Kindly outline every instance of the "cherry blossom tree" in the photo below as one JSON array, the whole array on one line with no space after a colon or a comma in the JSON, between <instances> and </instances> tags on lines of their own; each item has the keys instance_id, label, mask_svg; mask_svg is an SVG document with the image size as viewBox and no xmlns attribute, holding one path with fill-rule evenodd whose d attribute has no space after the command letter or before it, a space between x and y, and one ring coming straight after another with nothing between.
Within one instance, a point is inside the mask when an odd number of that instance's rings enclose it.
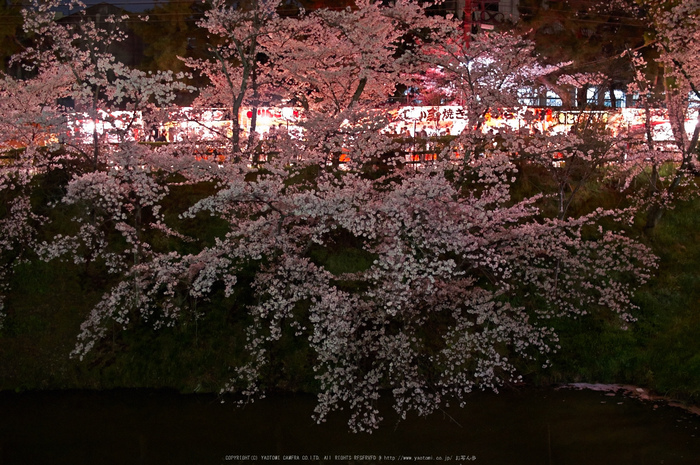
<instances>
[{"instance_id":1,"label":"cherry blossom tree","mask_svg":"<svg viewBox=\"0 0 700 465\"><path fill-rule=\"evenodd\" d=\"M403 418L410 414L426 415L452 402L463 403L469 392L519 382L518 368L534 361L543 365L558 343L550 319L603 312L625 324L633 320L633 291L647 279L655 261L649 250L618 230L601 227L623 219L619 212L600 209L581 215L565 214L565 209L552 216L537 207L542 195L518 199L511 192L518 175L513 156L532 145L532 154L544 151L546 143L512 131L501 136L480 132L489 108L514 102L519 83L541 73L528 45L502 34L470 42L469 51L446 40L461 35L447 19L426 20L417 2L402 0L387 8L364 0L345 12L317 11L285 30L297 33L277 36L295 53L280 53L279 69L289 70L289 95L304 101L310 110L301 139L279 133L264 163L252 163L248 148L239 147L241 154L207 175L218 179L218 192L195 203L183 217L210 214L224 221L228 230L213 243L189 253L148 249L136 231L135 212L149 210L155 219L165 190L127 144L116 152L126 160L110 171L74 179L66 201L89 199L130 243L122 252L139 256L122 269L123 277L103 298L84 323L74 354L82 359L94 349L112 324L126 328L143 321L158 327L180 323L189 310L186 302L220 294L230 298L243 289L252 299L234 304L248 322L244 356L223 391L238 394L243 402L262 396L267 388L265 370L274 363L275 348L292 338L303 342L311 352L310 363L319 388L315 419L324 422L333 411L349 408L349 427L355 431L373 431L382 421L376 402L383 396L392 397L394 410ZM446 154L418 168L404 165L398 144L384 131L387 116L375 110L377 101L393 92L393 79L400 75L394 45L408 29L419 24L432 51L414 51L401 59L412 66L441 64L453 75L464 76L465 108L472 128L457 140L469 156L457 161ZM351 254L359 259L340 267L325 257ZM212 14L207 27L225 28L229 17ZM556 147L580 154L582 148L556 140ZM203 174L193 169L182 173L194 182ZM377 40L366 40L368 31L379 24ZM333 155L344 148L349 156L341 162ZM322 44L321 31L335 30ZM309 26L305 37L294 27Z\"/></svg>"},{"instance_id":2,"label":"cherry blossom tree","mask_svg":"<svg viewBox=\"0 0 700 465\"><path fill-rule=\"evenodd\" d=\"M37 245L38 229L47 219L36 213L32 207L31 197L36 177L47 173L51 170L60 166L63 158L58 145L59 139L67 129L65 116L55 104L56 98L68 93L70 86L70 77L67 68L47 69L36 77L24 80L18 80L6 75L0 79L0 149L2 156L0 167L0 193L3 199L0 220L0 313L0 326L3 312L2 303L14 265L28 259Z\"/></svg>"},{"instance_id":3,"label":"cherry blossom tree","mask_svg":"<svg viewBox=\"0 0 700 465\"><path fill-rule=\"evenodd\" d=\"M557 337L546 323L552 318L606 310L628 323L631 319L631 296L636 284L643 282L653 261L647 249L617 232L600 230L594 240L584 239L584 230L613 212L598 211L580 218L542 220L534 204L537 198L514 202L508 191L515 168L506 153L494 151L467 168L443 162L422 171L397 167L381 177L368 176L366 166L388 142L376 127L365 126L355 133L352 161L342 170L328 170L326 154L300 149L290 140L279 142L280 156L268 161L260 171L242 168L223 190L192 207L189 216L204 210L230 222L230 231L215 244L189 256L170 253L132 267L131 273L144 291L137 300L126 281L113 289L85 322L76 354L83 357L105 333L109 321L127 326L135 317L159 324L175 324L182 313L182 294L204 299L219 287L229 296L240 286L252 286L256 298L245 309L251 320L247 342L248 361L239 367L226 389L250 397L264 392L263 373L276 344L288 337L303 338L314 352L313 366L320 388L316 419L323 422L332 411L350 407L349 426L356 431L373 430L382 420L375 403L387 389L399 414L427 414L455 399L461 403L472 389L495 389L504 382L519 382L516 367L525 359L541 359L557 348ZM335 273L317 252L350 248L366 258L366 266ZM255 269L252 285L242 277Z\"/></svg>"},{"instance_id":4,"label":"cherry blossom tree","mask_svg":"<svg viewBox=\"0 0 700 465\"><path fill-rule=\"evenodd\" d=\"M42 166L34 161L45 158L32 153L37 148L33 147L28 149L11 152L7 151L2 151L2 164L0 164L0 197L2 201L0 213L0 328L2 328L5 312L4 302L6 293L9 288L9 281L15 265L25 260L31 255L30 251L37 245L37 229L46 219L33 211L30 197L32 190L32 181L37 174L46 170L46 166Z\"/></svg>"},{"instance_id":5,"label":"cherry blossom tree","mask_svg":"<svg viewBox=\"0 0 700 465\"><path fill-rule=\"evenodd\" d=\"M195 105L204 108L226 108L231 120L230 134L220 134L221 138L229 144L234 157L240 156L241 144L240 137L242 130L239 118L244 104L253 105L253 121L250 133L252 143L255 130L256 109L265 90L265 86L268 80L265 63L273 52L267 46L270 37L279 28L280 18L276 11L280 0L252 0L239 5L228 5L225 1L213 0L210 9L206 11L203 19L197 24L209 33L213 40L207 46L211 59L182 58L186 65L194 71L206 76L212 84L208 87L201 90Z\"/></svg>"},{"instance_id":6,"label":"cherry blossom tree","mask_svg":"<svg viewBox=\"0 0 700 465\"><path fill-rule=\"evenodd\" d=\"M534 43L512 33L504 32L485 33L474 35L467 42L460 31L452 31L446 40L437 41L426 43L421 51L423 60L433 67L439 67L446 80L452 81L454 87L453 96L454 100L462 103L466 111L471 112L472 126L479 128L487 111L493 108L510 108L519 106L518 91L528 87L537 87L539 78L559 70L564 64L542 66L534 52ZM505 55L509 56L508 60L499 59Z\"/></svg>"},{"instance_id":7,"label":"cherry blossom tree","mask_svg":"<svg viewBox=\"0 0 700 465\"><path fill-rule=\"evenodd\" d=\"M277 348L292 338L309 348L309 362L319 389L315 420L323 422L335 411L348 408L350 429L370 432L382 422L377 400L388 395L400 417L428 414L452 402L464 403L470 391L521 382L518 370L527 363L548 364L548 355L559 347L551 320L601 313L625 325L633 319L635 289L647 279L656 262L648 249L609 225L627 222L626 212L598 209L580 214L572 212L562 187L573 179L584 182L591 174L572 170L578 166L600 168L616 153L611 147L592 145L584 129L571 137L506 130L496 134L483 131L489 111L517 103L517 91L555 68L539 66L530 43L508 34L478 35L465 45L461 30L447 18L428 17L418 1L398 0L389 6L362 0L346 11L320 10L282 21L275 13L277 2L258 1L238 10L216 2L201 25L216 36L213 62L190 61L193 70L206 73L236 113L245 102L256 104L263 85L274 84L281 101L296 102L308 110L302 138L281 132L270 144L265 162L255 162L254 148L240 143L236 121L231 142L236 155L223 164L193 161L194 153L186 143L154 149L128 139L130 122L113 132L113 145L95 131L87 148L78 141L64 141L93 166L74 173L59 205L69 205L76 212L72 228L37 246L29 228L43 219L33 214L27 196L18 196L3 215L3 255L9 258L19 240L36 248L43 259L60 258L87 265L100 260L112 272L115 283L83 323L74 355L82 358L96 350L110 328L149 324L156 328L181 324L192 310L188 303L217 296L251 295L251 299L231 305L247 320L244 354L222 391L237 394L243 402L264 395ZM102 47L106 32L88 20L70 25L55 22L51 3L25 14L27 28L46 38L20 57L40 70L38 81L4 82L10 96L14 85L36 98L25 113L39 120L61 114L50 109L51 97L30 86L51 82L57 97L66 92L95 120L99 110L147 109L170 102L175 88L170 74L147 75L120 64ZM398 142L385 132L387 115L376 109L393 94L397 83L414 84L416 74L438 66L455 84L469 127L431 163L407 167ZM213 215L228 227L211 245L196 241L186 252L156 247L154 239L163 234L190 240L167 223L163 210L172 181L193 183L214 181L215 193L196 202L182 216ZM512 191L518 176L517 157L526 154L551 169L560 186L554 215L541 208L543 194L516 199ZM28 148L1 180L3 189L27 185L41 150L32 148L54 131L48 122L35 126L15 116L7 123L21 133ZM551 164L551 152L566 153L566 164L557 171ZM327 256L358 258L341 266ZM420 38L413 45L402 43L409 34Z\"/></svg>"},{"instance_id":8,"label":"cherry blossom tree","mask_svg":"<svg viewBox=\"0 0 700 465\"><path fill-rule=\"evenodd\" d=\"M44 243L39 252L46 260L67 255L70 260L87 265L100 258L106 263L110 273L122 273L128 270L130 265L137 264L150 255L152 249L144 236L148 228L169 232L162 224L161 202L168 192L167 184L161 179L169 174L168 164L172 159L167 155L163 158L146 146L133 143L124 143L110 155L110 163L107 169L75 175L68 184L66 194L60 202L67 205L76 205L83 210L72 219L79 227L77 233L67 235L57 234L51 243ZM120 235L122 240L115 240L114 234ZM115 243L122 246L115 247Z\"/></svg>"},{"instance_id":9,"label":"cherry blossom tree","mask_svg":"<svg viewBox=\"0 0 700 465\"><path fill-rule=\"evenodd\" d=\"M111 51L112 47L125 39L126 34L122 24L127 16L87 17L83 3L70 1L66 6L59 0L52 0L47 2L35 1L23 10L25 31L37 39L14 59L27 69L40 73L50 69L68 69L72 75L70 91L66 96L71 99L77 116L83 112L92 123L92 137L88 144L81 133L77 138L61 140L65 146L92 163L94 171L102 164L101 153L111 138L125 141L138 122L139 115L158 106L167 106L174 98L173 90L184 90L186 86L175 81L172 72L146 73L130 67L118 61ZM57 12L62 8L81 9L66 21L57 20ZM126 119L118 125L110 114L116 110L129 110L121 116ZM110 131L99 131L105 122L113 127Z\"/></svg>"},{"instance_id":10,"label":"cherry blossom tree","mask_svg":"<svg viewBox=\"0 0 700 465\"><path fill-rule=\"evenodd\" d=\"M700 20L697 13L700 8L700 2L692 1L688 2L679 2L666 11L650 10L659 14L654 17L657 34L657 46L666 76L666 104L676 146L680 155L680 165L665 190L665 194L673 196L679 188L698 173L698 161L697 152L700 133L700 114L697 107L697 102L700 98L700 63L697 58L700 50L697 40L700 35ZM657 207L648 212L647 227L652 228L660 218L663 210ZM686 120L692 117L694 112L695 118L694 126L689 137L686 127ZM696 101L695 108L690 107L691 98Z\"/></svg>"},{"instance_id":11,"label":"cherry blossom tree","mask_svg":"<svg viewBox=\"0 0 700 465\"><path fill-rule=\"evenodd\" d=\"M272 38L278 50L275 69L279 83L289 89L291 99L304 109L337 114L353 105L367 105L375 107L385 102L394 92L397 85L407 82L412 64L410 54L401 50L407 38L424 28L438 28L445 25L437 19L431 20L425 15L425 7L413 1L398 1L386 8L379 2L359 0L354 8L338 9L318 9L295 20L287 21L283 30Z\"/></svg>"},{"instance_id":12,"label":"cherry blossom tree","mask_svg":"<svg viewBox=\"0 0 700 465\"><path fill-rule=\"evenodd\" d=\"M171 102L174 89L183 89L183 85L175 82L171 73L146 74L119 63L106 50L110 43L123 37L118 30L105 30L83 15L76 24L56 21L57 2L37 2L23 12L25 30L33 39L32 45L13 58L13 63L24 68L28 77L19 79L3 75L0 81L0 146L3 152L3 162L0 168L0 192L3 198L3 207L0 216L0 286L4 295L14 265L35 257L36 251L43 258L72 255L72 261L88 263L101 256L114 272L126 266L125 255L136 263L150 250L142 235L143 231L151 227L167 234L172 232L161 224L157 202L168 189L154 181L158 157L146 148L128 141L141 111ZM54 169L62 169L75 176L68 185L64 204L79 203L87 208L85 216L76 218L78 233L59 236L40 244L41 229L48 219L36 212L32 195L40 179ZM92 141L87 143L83 134L76 130L76 120L83 119L73 109L57 104L60 99L73 99L79 111L86 110L93 123ZM120 124L111 116L112 110L132 110ZM114 247L115 233L132 246ZM98 119L112 129L100 134L95 123ZM163 166L169 168L173 162L163 162ZM107 23L120 21L110 17ZM84 167L86 160L92 169Z\"/></svg>"},{"instance_id":13,"label":"cherry blossom tree","mask_svg":"<svg viewBox=\"0 0 700 465\"><path fill-rule=\"evenodd\" d=\"M55 102L62 97L69 95L72 81L70 71L67 67L46 68L34 78L20 80L7 76L3 76L0 85L2 112L0 116L0 130L2 134L2 148L34 148L58 143L68 130L65 112Z\"/></svg>"},{"instance_id":14,"label":"cherry blossom tree","mask_svg":"<svg viewBox=\"0 0 700 465\"><path fill-rule=\"evenodd\" d=\"M700 21L697 14L700 5L697 1L681 2L660 2L641 1L626 5L629 10L646 13L646 19L657 55L656 64L636 50L630 50L626 53L636 77L627 90L638 97L639 107L643 109L645 125L641 142L632 144L627 159L629 180L635 175L644 176L648 181L648 194L641 202L647 207L646 230L653 229L667 208L671 208L676 200L684 198L697 192L696 178L698 171L698 140L700 136L700 116L697 103L700 98L700 81L697 38L700 33ZM654 123L659 107L664 107L663 115L669 122L672 142L660 142ZM670 174L662 175L662 166L671 170Z\"/></svg>"},{"instance_id":15,"label":"cherry blossom tree","mask_svg":"<svg viewBox=\"0 0 700 465\"><path fill-rule=\"evenodd\" d=\"M79 203L86 208L84 216L75 218L79 232L66 236L60 235L40 248L41 255L47 259L70 253L76 262L90 263L98 257L105 258L111 271L121 271L124 266L122 255L127 253L136 264L148 248L141 238L146 208L151 209L149 221L158 221L159 201L168 190L153 179L159 171L158 156L150 148L136 144L133 135L143 113L169 104L174 98L174 91L186 89L170 72L147 73L131 68L116 60L109 47L125 38L121 22L126 18L110 16L101 19L88 17L83 9L68 21L57 20L56 12L65 5L55 1L33 3L23 12L25 30L36 37L34 44L14 59L27 69L39 73L37 78L17 83L24 94L33 94L34 98L18 100L22 95L14 95L11 101L26 106L24 114L61 115L63 125L57 132L54 125L41 120L31 124L51 134L61 146L62 157L73 157L88 164L73 174L63 204ZM127 245L126 250L110 251L108 236L110 231L122 236ZM72 99L75 109L58 107L56 102L60 97ZM76 127L84 112L92 127ZM66 8L85 7L80 3L70 2ZM85 140L85 129L91 130L90 140ZM28 147L37 142L24 140L23 144ZM113 115L122 109L119 120Z\"/></svg>"},{"instance_id":16,"label":"cherry blossom tree","mask_svg":"<svg viewBox=\"0 0 700 465\"><path fill-rule=\"evenodd\" d=\"M462 32L453 28L443 40L426 41L420 52L418 59L423 61L424 65L440 71L439 76L443 82L449 82L452 102L460 105L463 117L467 122L466 128L453 143L450 151L456 146L465 147L464 162L469 162L482 153L487 144L493 143L493 135L489 135L485 129L485 124L490 113L519 106L519 92L526 88L534 89L539 87L540 78L559 70L563 64L555 66L544 66L539 63L534 51L534 43L510 33L484 33L472 36L467 41ZM430 83L425 82L430 75L422 74L417 79L424 84L443 86L440 82ZM509 128L499 128L500 133L508 132ZM531 114L528 122L536 115Z\"/></svg>"}]
</instances>

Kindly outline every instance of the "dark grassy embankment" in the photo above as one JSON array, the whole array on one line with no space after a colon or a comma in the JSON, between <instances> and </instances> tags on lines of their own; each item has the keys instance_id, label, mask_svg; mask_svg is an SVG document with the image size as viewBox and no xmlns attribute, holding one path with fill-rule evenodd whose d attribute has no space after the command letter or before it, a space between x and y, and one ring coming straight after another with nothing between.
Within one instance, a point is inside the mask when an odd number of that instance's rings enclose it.
<instances>
[{"instance_id":1,"label":"dark grassy embankment","mask_svg":"<svg viewBox=\"0 0 700 465\"><path fill-rule=\"evenodd\" d=\"M200 302L185 314L177 327L154 330L147 325L136 325L126 332L115 327L93 354L83 361L69 357L83 321L111 284L97 265L85 266L55 261L47 263L36 260L17 266L6 303L7 315L0 337L0 390L66 389L71 388L105 389L119 387L174 388L184 392L218 391L241 359L247 321L242 306L247 297L243 292L228 298L216 295L210 302ZM553 366L545 370L537 369L525 374L527 382L539 384L574 382L629 383L647 387L659 393L696 402L700 398L700 218L700 200L679 204L675 210L667 212L655 229L645 235L638 230L635 234L651 247L661 259L656 275L637 295L637 322L624 331L614 323L595 316L556 322L562 349L552 357ZM300 341L284 337L274 358L276 362L267 372L268 384L291 390L313 390L315 386L310 368L311 355ZM351 250L329 255L325 249L313 257L332 270L360 267L356 262L363 259ZM173 218L207 192L175 192L169 197L170 205L165 213ZM182 221L181 230L209 241L221 225L203 220Z\"/></svg>"}]
</instances>

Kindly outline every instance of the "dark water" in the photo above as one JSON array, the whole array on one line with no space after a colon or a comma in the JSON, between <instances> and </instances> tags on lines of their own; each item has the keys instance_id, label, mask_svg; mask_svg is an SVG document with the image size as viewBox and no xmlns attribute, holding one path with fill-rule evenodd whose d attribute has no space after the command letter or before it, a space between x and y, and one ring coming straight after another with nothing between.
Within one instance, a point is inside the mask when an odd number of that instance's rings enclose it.
<instances>
[{"instance_id":1,"label":"dark water","mask_svg":"<svg viewBox=\"0 0 700 465\"><path fill-rule=\"evenodd\" d=\"M0 394L0 464L158 464L215 464L238 463L276 465L287 463L369 464L398 462L524 465L629 464L700 464L700 418L679 409L595 392L563 390L526 390L498 394L474 393L465 409L453 408L426 418L414 418L397 424L394 417L385 414L384 428L370 435L356 435L347 432L346 418L336 414L324 425L317 425L310 419L315 399L305 396L278 396L238 409L211 396L184 396L162 391L74 392Z\"/></svg>"}]
</instances>

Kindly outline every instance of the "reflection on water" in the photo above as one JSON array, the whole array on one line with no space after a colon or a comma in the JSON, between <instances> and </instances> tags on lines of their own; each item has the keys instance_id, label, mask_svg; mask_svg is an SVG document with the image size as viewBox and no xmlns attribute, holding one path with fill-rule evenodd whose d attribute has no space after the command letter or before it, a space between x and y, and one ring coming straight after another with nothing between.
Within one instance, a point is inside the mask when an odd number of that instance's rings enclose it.
<instances>
[{"instance_id":1,"label":"reflection on water","mask_svg":"<svg viewBox=\"0 0 700 465\"><path fill-rule=\"evenodd\" d=\"M239 409L212 396L186 396L160 391L78 392L0 394L0 464L188 464L257 463L271 465L300 462L338 464L355 463L365 465L406 461L428 464L450 463L567 465L586 464L699 464L700 457L700 418L679 409L596 392L578 391L527 390L516 392L474 394L464 409L452 408L425 418L415 418L398 423L387 408L382 429L370 435L349 434L342 414L332 416L326 424L316 425L311 418L315 398L308 396L276 396Z\"/></svg>"}]
</instances>

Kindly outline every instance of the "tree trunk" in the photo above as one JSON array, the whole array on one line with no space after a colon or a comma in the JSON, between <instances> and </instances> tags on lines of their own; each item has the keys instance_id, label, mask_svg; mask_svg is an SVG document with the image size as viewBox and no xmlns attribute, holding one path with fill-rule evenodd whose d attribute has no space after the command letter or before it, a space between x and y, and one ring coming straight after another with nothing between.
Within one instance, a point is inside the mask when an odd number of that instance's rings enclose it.
<instances>
[{"instance_id":1,"label":"tree trunk","mask_svg":"<svg viewBox=\"0 0 700 465\"><path fill-rule=\"evenodd\" d=\"M617 99L615 95L615 90L612 84L609 88L611 108L613 109L617 109L618 107Z\"/></svg>"}]
</instances>

